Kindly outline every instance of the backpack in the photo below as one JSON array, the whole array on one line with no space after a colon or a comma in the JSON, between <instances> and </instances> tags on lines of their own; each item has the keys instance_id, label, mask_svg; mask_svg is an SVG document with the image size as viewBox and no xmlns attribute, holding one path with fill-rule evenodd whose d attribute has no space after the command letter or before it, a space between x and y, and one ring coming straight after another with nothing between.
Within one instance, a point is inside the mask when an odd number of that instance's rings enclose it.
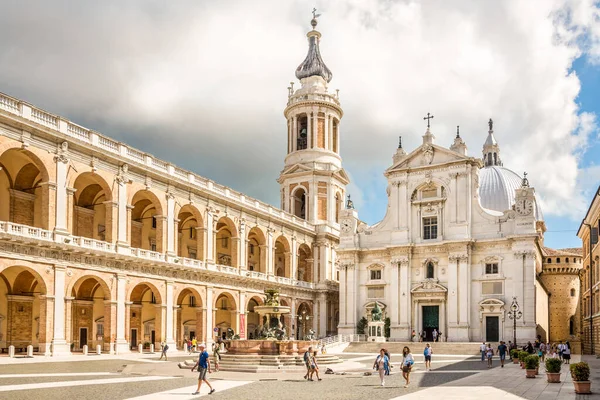
<instances>
[{"instance_id":1,"label":"backpack","mask_svg":"<svg viewBox=\"0 0 600 400\"><path fill-rule=\"evenodd\" d=\"M164 346L164 351L167 351L169 348L169 346L167 345Z\"/></svg>"},{"instance_id":2,"label":"backpack","mask_svg":"<svg viewBox=\"0 0 600 400\"><path fill-rule=\"evenodd\" d=\"M305 363L307 363L309 359L309 354L307 350L304 354L304 357L303 358Z\"/></svg>"}]
</instances>

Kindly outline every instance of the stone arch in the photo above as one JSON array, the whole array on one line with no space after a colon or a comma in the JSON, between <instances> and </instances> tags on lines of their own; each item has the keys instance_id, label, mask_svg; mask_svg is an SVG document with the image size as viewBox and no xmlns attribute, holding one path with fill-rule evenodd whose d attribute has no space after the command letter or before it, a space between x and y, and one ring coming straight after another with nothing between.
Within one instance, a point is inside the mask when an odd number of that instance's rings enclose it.
<instances>
[{"instance_id":1,"label":"stone arch","mask_svg":"<svg viewBox=\"0 0 600 400\"><path fill-rule=\"evenodd\" d=\"M247 300L246 305L247 314L246 321L247 327L246 331L249 339L254 339L258 337L259 327L262 325L259 314L254 311L254 307L257 306L264 305L264 300L262 296L258 295L253 295Z\"/></svg>"},{"instance_id":2,"label":"stone arch","mask_svg":"<svg viewBox=\"0 0 600 400\"><path fill-rule=\"evenodd\" d=\"M126 333L130 340L131 347L136 347L140 342L154 344L155 348L159 348L160 343L163 339L163 309L162 298L159 291L154 284L146 281L141 281L131 288L127 297L131 303L129 316L130 322L130 332Z\"/></svg>"},{"instance_id":3,"label":"stone arch","mask_svg":"<svg viewBox=\"0 0 600 400\"><path fill-rule=\"evenodd\" d=\"M204 302L201 293L193 287L185 286L178 294L176 298L177 310L175 321L176 325L176 343L179 348L185 349L185 341L195 339L200 343L206 340L204 329L204 315L203 308Z\"/></svg>"},{"instance_id":4,"label":"stone arch","mask_svg":"<svg viewBox=\"0 0 600 400\"><path fill-rule=\"evenodd\" d=\"M10 221L16 223L46 229L53 229L54 216L50 211L55 202L54 193L48 184L52 176L51 172L55 167L46 163L35 153L36 149L28 150L10 146L6 148L7 144L0 146L0 164L2 168L0 172L0 220Z\"/></svg>"},{"instance_id":5,"label":"stone arch","mask_svg":"<svg viewBox=\"0 0 600 400\"><path fill-rule=\"evenodd\" d=\"M216 223L216 227L214 231L216 236L214 253L218 264L236 267L238 266L238 248L239 242L238 231L236 225L229 217L223 216Z\"/></svg>"},{"instance_id":6,"label":"stone arch","mask_svg":"<svg viewBox=\"0 0 600 400\"><path fill-rule=\"evenodd\" d=\"M298 251L298 263L297 261L298 268L297 275L296 279L300 281L313 282L313 266L312 249L306 244L304 243L299 246Z\"/></svg>"},{"instance_id":7,"label":"stone arch","mask_svg":"<svg viewBox=\"0 0 600 400\"><path fill-rule=\"evenodd\" d=\"M274 275L282 277L292 278L291 273L291 259L290 244L287 238L282 234L276 238L274 245Z\"/></svg>"},{"instance_id":8,"label":"stone arch","mask_svg":"<svg viewBox=\"0 0 600 400\"><path fill-rule=\"evenodd\" d=\"M299 340L303 340L305 336L309 334L310 329L313 329L314 323L314 315L313 311L312 304L306 301L302 301L297 305L296 314L297 318L296 331L296 338Z\"/></svg>"},{"instance_id":9,"label":"stone arch","mask_svg":"<svg viewBox=\"0 0 600 400\"><path fill-rule=\"evenodd\" d=\"M266 236L264 231L259 226L255 226L248 231L247 236L247 268L251 271L255 271L267 274L267 259L268 255L266 241Z\"/></svg>"},{"instance_id":10,"label":"stone arch","mask_svg":"<svg viewBox=\"0 0 600 400\"><path fill-rule=\"evenodd\" d=\"M228 328L233 329L236 334L239 334L237 316L237 312L238 308L236 296L226 290L222 290L219 294L215 294L214 309L216 309L214 325L218 330L215 335L224 339L226 338Z\"/></svg>"},{"instance_id":11,"label":"stone arch","mask_svg":"<svg viewBox=\"0 0 600 400\"><path fill-rule=\"evenodd\" d=\"M107 350L110 346L112 327L112 304L107 300L111 300L111 290L105 281L99 276L84 274L69 285L67 305L67 311L71 316L71 325L67 333L67 342L73 344L73 351L82 351L84 344L93 350L98 345Z\"/></svg>"},{"instance_id":12,"label":"stone arch","mask_svg":"<svg viewBox=\"0 0 600 400\"><path fill-rule=\"evenodd\" d=\"M179 256L200 260L205 260L204 249L204 220L199 210L191 204L186 204L178 210L177 217L178 221L177 250Z\"/></svg>"},{"instance_id":13,"label":"stone arch","mask_svg":"<svg viewBox=\"0 0 600 400\"><path fill-rule=\"evenodd\" d=\"M164 252L166 245L166 219L163 212L163 206L156 194L149 190L138 190L133 196L130 203L132 207L131 212L130 241L132 247L153 251Z\"/></svg>"},{"instance_id":14,"label":"stone arch","mask_svg":"<svg viewBox=\"0 0 600 400\"><path fill-rule=\"evenodd\" d=\"M102 176L91 172L83 172L72 178L72 188L76 189L73 195L72 204L68 208L68 219L71 232L76 236L80 236L98 240L112 242L113 240L113 211L115 207L112 190Z\"/></svg>"},{"instance_id":15,"label":"stone arch","mask_svg":"<svg viewBox=\"0 0 600 400\"><path fill-rule=\"evenodd\" d=\"M46 298L48 282L44 280L44 274L40 274L36 269L22 263L0 267L0 298L6 300L0 302L0 315L6 316L6 321L0 325L0 333L4 348L13 344L18 352L25 352L28 345L32 345L40 351L45 353L50 338L46 337L47 323L52 320L52 309L48 310L49 305ZM47 315L50 310L50 316Z\"/></svg>"}]
</instances>

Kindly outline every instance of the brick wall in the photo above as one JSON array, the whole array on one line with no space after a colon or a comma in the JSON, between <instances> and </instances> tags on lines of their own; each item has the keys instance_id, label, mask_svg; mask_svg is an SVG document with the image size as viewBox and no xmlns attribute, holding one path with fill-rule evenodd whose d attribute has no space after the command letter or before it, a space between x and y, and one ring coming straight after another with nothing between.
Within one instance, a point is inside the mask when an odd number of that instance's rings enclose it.
<instances>
[{"instance_id":1,"label":"brick wall","mask_svg":"<svg viewBox=\"0 0 600 400\"><path fill-rule=\"evenodd\" d=\"M12 344L18 347L25 347L30 344L32 344L33 328L33 297L8 295L8 338L9 345Z\"/></svg>"},{"instance_id":2,"label":"brick wall","mask_svg":"<svg viewBox=\"0 0 600 400\"><path fill-rule=\"evenodd\" d=\"M10 209L11 221L20 224L34 226L34 213L35 195L15 190L10 190L11 196L11 202Z\"/></svg>"}]
</instances>

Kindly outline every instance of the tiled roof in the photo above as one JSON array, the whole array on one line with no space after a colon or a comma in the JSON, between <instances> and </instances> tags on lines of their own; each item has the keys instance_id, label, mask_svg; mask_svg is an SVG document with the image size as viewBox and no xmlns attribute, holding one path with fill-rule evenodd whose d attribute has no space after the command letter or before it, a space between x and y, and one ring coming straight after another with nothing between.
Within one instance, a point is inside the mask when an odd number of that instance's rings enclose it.
<instances>
[{"instance_id":1,"label":"tiled roof","mask_svg":"<svg viewBox=\"0 0 600 400\"><path fill-rule=\"evenodd\" d=\"M546 247L542 248L544 256L569 256L567 255L576 256L582 256L583 252L582 248L574 248L554 249Z\"/></svg>"}]
</instances>

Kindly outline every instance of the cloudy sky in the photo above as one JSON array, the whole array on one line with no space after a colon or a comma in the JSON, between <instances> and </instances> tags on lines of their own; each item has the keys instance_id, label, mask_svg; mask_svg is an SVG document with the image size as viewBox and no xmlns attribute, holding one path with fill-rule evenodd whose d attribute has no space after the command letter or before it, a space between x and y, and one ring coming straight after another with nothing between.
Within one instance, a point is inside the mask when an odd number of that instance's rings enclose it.
<instances>
[{"instance_id":1,"label":"cloudy sky","mask_svg":"<svg viewBox=\"0 0 600 400\"><path fill-rule=\"evenodd\" d=\"M285 154L286 127L282 112L287 99L287 87L307 51L306 35L313 5L320 9L321 54L334 76L329 88L338 89L345 112L341 127L343 164L353 180L349 188L362 219L373 224L384 215L386 204L384 169L389 166L400 134L408 151L419 145L425 127L422 118L428 111L435 115L432 126L438 144L450 146L458 124L471 155L479 156L487 133L487 120L493 117L504 165L519 173L526 170L542 201L548 229L546 244L557 248L580 245L575 234L600 180L597 116L600 111L600 9L594 0L484 0L476 1L444 0L218 1L13 1L2 2L0 17L0 91L22 99L205 176L278 206L278 177Z\"/></svg>"}]
</instances>

